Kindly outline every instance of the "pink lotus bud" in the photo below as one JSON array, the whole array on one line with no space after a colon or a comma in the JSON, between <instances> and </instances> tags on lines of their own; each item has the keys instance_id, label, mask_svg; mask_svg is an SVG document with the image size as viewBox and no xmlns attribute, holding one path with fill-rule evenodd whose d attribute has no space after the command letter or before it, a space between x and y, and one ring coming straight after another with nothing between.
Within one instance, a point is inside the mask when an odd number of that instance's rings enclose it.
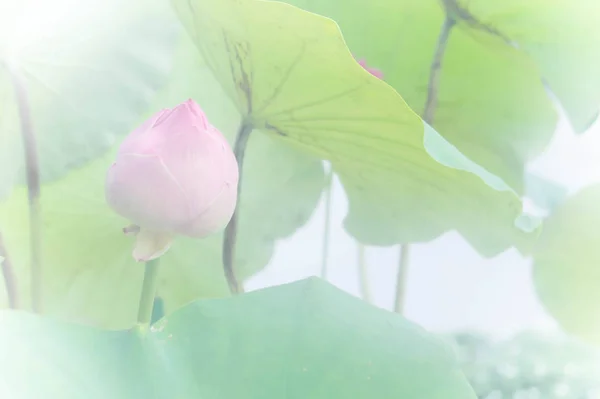
<instances>
[{"instance_id":1,"label":"pink lotus bud","mask_svg":"<svg viewBox=\"0 0 600 399\"><path fill-rule=\"evenodd\" d=\"M174 108L163 110L154 115L129 135L120 146L116 161L109 169L106 180L106 198L108 203L117 213L131 221L135 225L124 228L124 232L129 235L136 235L136 245L132 255L138 261L146 261L156 258L168 250L175 235L182 235L199 238L204 237L223 228L231 218L237 202L238 166L231 148L221 133L209 123L204 113L196 103L191 99Z\"/></svg>"},{"instance_id":2,"label":"pink lotus bud","mask_svg":"<svg viewBox=\"0 0 600 399\"><path fill-rule=\"evenodd\" d=\"M374 76L380 79L383 79L383 75L382 71L376 68L368 67L366 61L367 60L361 59L356 61L366 70Z\"/></svg>"}]
</instances>

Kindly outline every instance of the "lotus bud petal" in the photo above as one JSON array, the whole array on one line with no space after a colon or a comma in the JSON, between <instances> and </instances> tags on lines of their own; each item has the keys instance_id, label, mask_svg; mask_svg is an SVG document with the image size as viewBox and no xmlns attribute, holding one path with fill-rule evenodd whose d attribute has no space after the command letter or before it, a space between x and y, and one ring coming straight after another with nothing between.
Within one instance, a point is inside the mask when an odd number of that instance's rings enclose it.
<instances>
[{"instance_id":1,"label":"lotus bud petal","mask_svg":"<svg viewBox=\"0 0 600 399\"><path fill-rule=\"evenodd\" d=\"M197 104L191 99L173 108L159 111L131 133L121 144L115 161L107 173L105 191L107 203L117 213L133 223L124 230L125 234L136 234L136 248L133 256L139 261L146 261L160 256L169 248L172 238L177 235L201 238L216 232L225 227L232 216L237 202L238 166L230 146L222 134L208 122L206 116Z\"/></svg>"}]
</instances>

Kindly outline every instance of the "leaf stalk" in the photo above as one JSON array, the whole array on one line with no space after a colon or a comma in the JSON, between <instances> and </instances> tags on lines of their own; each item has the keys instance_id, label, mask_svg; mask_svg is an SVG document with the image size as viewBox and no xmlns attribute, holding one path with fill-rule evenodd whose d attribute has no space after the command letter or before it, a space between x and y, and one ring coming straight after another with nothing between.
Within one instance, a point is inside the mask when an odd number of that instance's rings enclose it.
<instances>
[{"instance_id":1,"label":"leaf stalk","mask_svg":"<svg viewBox=\"0 0 600 399\"><path fill-rule=\"evenodd\" d=\"M332 188L333 182L333 171L331 167L326 176L325 193L325 205L324 228L322 242L321 268L320 275L322 279L326 280L328 273L329 247L330 243L331 215Z\"/></svg>"},{"instance_id":2,"label":"leaf stalk","mask_svg":"<svg viewBox=\"0 0 600 399\"><path fill-rule=\"evenodd\" d=\"M225 276L232 294L244 293L243 285L239 282L235 272L235 254L239 217L239 210L241 201L241 197L243 178L243 166L246 148L251 133L253 129L252 123L242 122L238 130L234 146L234 154L236 158L239 170L239 175L237 191L237 202L235 210L225 230L224 236L222 258Z\"/></svg>"},{"instance_id":3,"label":"leaf stalk","mask_svg":"<svg viewBox=\"0 0 600 399\"><path fill-rule=\"evenodd\" d=\"M428 82L427 95L424 108L422 115L422 119L429 125L433 125L438 102L438 96L441 72L443 60L452 29L457 22L452 16L447 6L446 8L446 15L438 37L437 43L433 58L430 67L430 72ZM396 284L396 289L394 309L396 313L402 313L404 309L405 295L409 262L409 244L401 244L399 251L399 265L398 276Z\"/></svg>"},{"instance_id":4,"label":"leaf stalk","mask_svg":"<svg viewBox=\"0 0 600 399\"><path fill-rule=\"evenodd\" d=\"M31 305L34 312L42 314L42 266L41 251L42 245L40 199L40 171L37 144L33 125L30 105L26 88L17 71L9 66L8 70L11 77L19 114L26 169L26 175L28 198L30 244L30 265Z\"/></svg>"},{"instance_id":5,"label":"leaf stalk","mask_svg":"<svg viewBox=\"0 0 600 399\"><path fill-rule=\"evenodd\" d=\"M10 309L18 309L19 305L19 297L17 289L16 277L12 265L11 260L5 245L3 239L2 233L0 231L0 262L1 268L6 290L7 296L8 305Z\"/></svg>"}]
</instances>

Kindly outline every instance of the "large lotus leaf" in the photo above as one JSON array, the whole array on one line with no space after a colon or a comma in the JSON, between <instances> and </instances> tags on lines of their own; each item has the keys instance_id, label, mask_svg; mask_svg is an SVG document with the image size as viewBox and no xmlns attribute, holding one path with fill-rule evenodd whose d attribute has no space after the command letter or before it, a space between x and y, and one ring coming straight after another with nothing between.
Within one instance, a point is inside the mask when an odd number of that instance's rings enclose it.
<instances>
[{"instance_id":1,"label":"large lotus leaf","mask_svg":"<svg viewBox=\"0 0 600 399\"><path fill-rule=\"evenodd\" d=\"M597 227L600 223L600 185L594 185L582 190L556 208L545 224L544 230L534 252L534 266L533 275L536 290L545 307L566 331L583 338L596 344L600 344L600 291L598 287L600 280L600 232Z\"/></svg>"},{"instance_id":2,"label":"large lotus leaf","mask_svg":"<svg viewBox=\"0 0 600 399\"><path fill-rule=\"evenodd\" d=\"M583 132L597 119L600 106L600 26L600 3L594 0L536 0L530 1L510 0L504 1L482 0L458 0L459 5L468 12L477 23L473 28L488 30L500 36L526 53L536 62L542 76L565 109L572 125L577 132Z\"/></svg>"},{"instance_id":3,"label":"large lotus leaf","mask_svg":"<svg viewBox=\"0 0 600 399\"><path fill-rule=\"evenodd\" d=\"M77 166L106 152L115 141L116 135L129 128L148 107L158 89L165 84L169 71L177 26L169 16L168 5L161 1L75 0L61 0L45 2L27 0L23 1L4 1L0 3L0 198L5 197L13 186L24 182L25 165L21 140L21 131L14 85L14 75L20 80L27 96L25 107L29 109L39 155L41 177L44 182L61 177L71 168Z\"/></svg>"},{"instance_id":4,"label":"large lotus leaf","mask_svg":"<svg viewBox=\"0 0 600 399\"><path fill-rule=\"evenodd\" d=\"M505 43L501 38L482 30L472 28L470 24L462 21L451 30L441 65L433 127L468 157L503 179L520 194L523 190L523 172L525 162L540 153L550 139L555 128L557 116L542 84L537 66L527 55ZM330 1L308 0L287 0L287 2L334 19L339 24L350 49L357 58L364 58L370 66L379 68L383 73L384 80L396 89L416 112L423 113L427 95L430 71L445 16L441 0L334 0Z\"/></svg>"},{"instance_id":5,"label":"large lotus leaf","mask_svg":"<svg viewBox=\"0 0 600 399\"><path fill-rule=\"evenodd\" d=\"M229 399L300 398L326 399L335 398L390 398L469 399L475 396L448 348L437 339L398 315L374 307L316 278L225 299L202 300L192 303L157 323L146 333L127 331L108 332L54 321L23 313L7 312L0 314L0 351L4 354L0 368L0 393L12 399L63 399L96 398L132 399L195 398Z\"/></svg>"},{"instance_id":6,"label":"large lotus leaf","mask_svg":"<svg viewBox=\"0 0 600 399\"><path fill-rule=\"evenodd\" d=\"M108 208L104 198L104 182L105 174L114 158L116 146L108 154L72 171L62 179L42 185L41 199L42 223L43 304L45 312L66 319L111 328L125 328L134 324L144 265L135 263L132 257L133 239L123 235L122 230L128 223ZM236 258L236 266L242 280L268 264L276 239L287 236L308 220L318 201L324 182L323 168L318 160L310 159L290 148L282 148L268 136L255 136L250 140L244 170L244 186L240 206L240 227ZM221 258L222 234L217 234L202 240L178 238L169 252L161 258L161 283L159 291L167 313L197 298L227 295L228 289L223 275ZM204 108L210 120L231 140L235 136L239 116L209 73L202 73L203 67L193 52L189 58L181 51L174 71L172 84L159 102L163 107L172 106L192 96ZM0 230L17 279L19 296L27 307L29 296L29 242L26 189L18 188L0 207ZM188 80L184 70L192 65L195 71L194 79Z\"/></svg>"},{"instance_id":7,"label":"large lotus leaf","mask_svg":"<svg viewBox=\"0 0 600 399\"><path fill-rule=\"evenodd\" d=\"M333 21L281 3L250 0L217 0L193 1L173 0L177 13L211 70L245 118L245 122L276 138L280 142L331 161L347 192L350 203L345 225L350 233L365 243L379 245L430 240L449 230L457 229L484 255L493 255L515 243L524 247L529 235L515 227L514 220L522 212L519 200L502 181L471 162L424 124L391 87L368 73L355 62ZM493 189L481 180L498 180Z\"/></svg>"}]
</instances>

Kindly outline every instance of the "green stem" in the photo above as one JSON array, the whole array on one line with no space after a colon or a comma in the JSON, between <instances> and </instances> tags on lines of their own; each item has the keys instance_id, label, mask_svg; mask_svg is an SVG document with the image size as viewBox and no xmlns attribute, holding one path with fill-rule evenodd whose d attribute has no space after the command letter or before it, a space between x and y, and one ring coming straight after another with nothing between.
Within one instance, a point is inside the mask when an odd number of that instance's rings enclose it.
<instances>
[{"instance_id":1,"label":"green stem","mask_svg":"<svg viewBox=\"0 0 600 399\"><path fill-rule=\"evenodd\" d=\"M17 309L19 306L19 300L17 291L17 287L15 274L12 265L10 257L6 248L3 241L2 233L0 231L0 258L1 256L0 263L1 267L7 295L8 305L10 309Z\"/></svg>"},{"instance_id":2,"label":"green stem","mask_svg":"<svg viewBox=\"0 0 600 399\"><path fill-rule=\"evenodd\" d=\"M158 286L159 278L158 280L159 270L159 258L150 261L145 264L145 269L141 295L140 297L137 320L138 322L138 326L143 329L149 327L151 321L154 304L154 301Z\"/></svg>"},{"instance_id":3,"label":"green stem","mask_svg":"<svg viewBox=\"0 0 600 399\"><path fill-rule=\"evenodd\" d=\"M41 233L40 200L40 178L38 154L36 139L32 121L31 111L26 88L16 70L8 68L11 77L19 114L21 127L21 135L23 144L26 169L26 175L28 195L29 215L30 251L31 289L31 303L33 311L37 313L42 313L42 288Z\"/></svg>"},{"instance_id":4,"label":"green stem","mask_svg":"<svg viewBox=\"0 0 600 399\"><path fill-rule=\"evenodd\" d=\"M329 247L330 228L331 222L331 203L332 193L333 171L330 169L326 176L325 195L325 213L324 228L322 246L322 259L321 270L320 274L323 279L327 280L328 269Z\"/></svg>"},{"instance_id":5,"label":"green stem","mask_svg":"<svg viewBox=\"0 0 600 399\"><path fill-rule=\"evenodd\" d=\"M225 276L232 294L236 294L244 292L243 285L240 284L235 273L235 250L237 237L239 210L241 199L243 176L243 167L245 152L250 134L253 130L253 126L243 121L238 131L234 147L234 152L238 165L239 171L239 175L237 191L237 202L235 211L225 230L224 236L222 258Z\"/></svg>"},{"instance_id":6,"label":"green stem","mask_svg":"<svg viewBox=\"0 0 600 399\"><path fill-rule=\"evenodd\" d=\"M430 71L428 83L428 90L424 110L422 116L423 120L432 126L434 122L435 111L437 107L438 96L440 76L443 58L445 54L451 31L456 22L451 16L447 15L445 19L439 34L433 60L430 67Z\"/></svg>"},{"instance_id":7,"label":"green stem","mask_svg":"<svg viewBox=\"0 0 600 399\"><path fill-rule=\"evenodd\" d=\"M365 252L365 247L362 243L357 243L358 272L360 289L361 293L361 297L368 303L372 303L372 301L369 284Z\"/></svg>"},{"instance_id":8,"label":"green stem","mask_svg":"<svg viewBox=\"0 0 600 399\"><path fill-rule=\"evenodd\" d=\"M401 314L404 312L405 300L407 277L408 268L409 262L409 255L410 247L408 244L400 245L400 257L398 270L397 275L395 292L396 292L394 304L394 311Z\"/></svg>"},{"instance_id":9,"label":"green stem","mask_svg":"<svg viewBox=\"0 0 600 399\"><path fill-rule=\"evenodd\" d=\"M446 7L446 16L438 37L437 43L432 62L430 66L427 95L422 117L425 122L431 125L434 123L435 111L437 107L440 76L443 58L446 50L451 31L457 21L450 15L451 11L448 7L447 2L443 2ZM406 285L406 278L408 271L409 263L408 258L409 248L409 244L404 244L400 246L400 258L397 283L396 285L395 306L396 313L402 313L404 305L404 300Z\"/></svg>"}]
</instances>

